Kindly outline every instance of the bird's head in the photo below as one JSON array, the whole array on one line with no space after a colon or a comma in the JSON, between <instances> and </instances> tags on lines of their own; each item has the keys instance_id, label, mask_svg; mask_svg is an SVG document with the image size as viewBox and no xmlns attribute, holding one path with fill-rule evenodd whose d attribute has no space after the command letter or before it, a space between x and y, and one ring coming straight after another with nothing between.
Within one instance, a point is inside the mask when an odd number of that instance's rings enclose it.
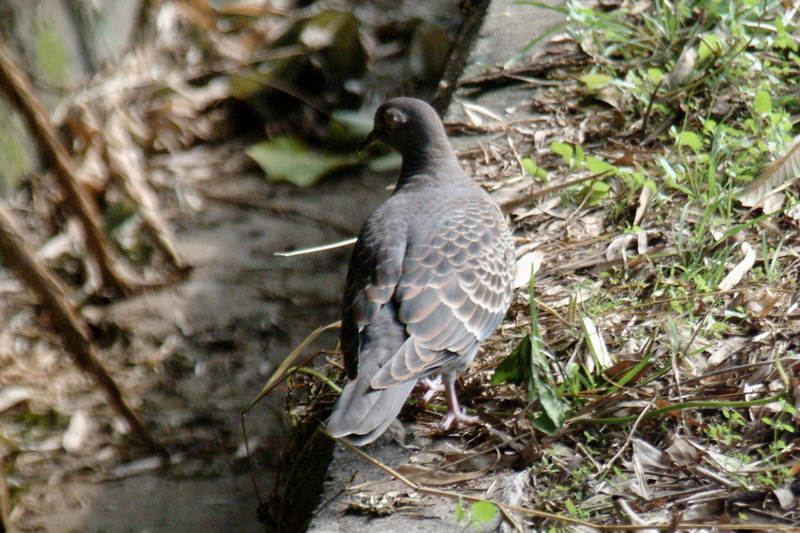
<instances>
[{"instance_id":1,"label":"bird's head","mask_svg":"<svg viewBox=\"0 0 800 533\"><path fill-rule=\"evenodd\" d=\"M361 144L363 149L375 142L380 142L406 156L413 150L428 146L437 147L443 144L449 148L449 144L441 121L434 109L428 104L421 100L403 97L389 100L380 106L375 114L373 129Z\"/></svg>"}]
</instances>

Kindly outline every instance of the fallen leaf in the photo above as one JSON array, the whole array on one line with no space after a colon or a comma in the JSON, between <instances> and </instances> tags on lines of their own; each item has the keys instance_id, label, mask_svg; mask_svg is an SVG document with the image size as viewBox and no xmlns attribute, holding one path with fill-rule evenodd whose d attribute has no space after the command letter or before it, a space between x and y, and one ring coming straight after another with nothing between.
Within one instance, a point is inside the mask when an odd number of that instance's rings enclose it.
<instances>
[{"instance_id":1,"label":"fallen leaf","mask_svg":"<svg viewBox=\"0 0 800 533\"><path fill-rule=\"evenodd\" d=\"M608 351L604 340L601 334L590 317L582 317L582 324L588 346L593 357L587 359L586 365L590 372L593 372L596 367L599 370L604 370L612 366L613 361Z\"/></svg>"},{"instance_id":2,"label":"fallen leaf","mask_svg":"<svg viewBox=\"0 0 800 533\"><path fill-rule=\"evenodd\" d=\"M14 386L8 386L0 390L0 412L2 412L13 407L18 404L31 398L31 394L30 390L24 387Z\"/></svg>"},{"instance_id":3,"label":"fallen leaf","mask_svg":"<svg viewBox=\"0 0 800 533\"><path fill-rule=\"evenodd\" d=\"M605 255L606 260L610 261L616 259L628 257L627 249L636 239L636 235L628 234L616 238L610 243L606 250Z\"/></svg>"},{"instance_id":4,"label":"fallen leaf","mask_svg":"<svg viewBox=\"0 0 800 533\"><path fill-rule=\"evenodd\" d=\"M246 153L258 163L266 173L268 179L275 181L286 181L302 187L307 187L314 184L323 176L335 170L358 163L360 159L355 156L347 156L331 155L316 151L312 149L297 138L289 136L281 136L274 139L257 143L247 148Z\"/></svg>"},{"instance_id":5,"label":"fallen leaf","mask_svg":"<svg viewBox=\"0 0 800 533\"><path fill-rule=\"evenodd\" d=\"M515 271L513 283L515 288L519 288L528 287L531 278L540 268L544 258L544 253L538 249L527 253L518 259L515 266Z\"/></svg>"},{"instance_id":6,"label":"fallen leaf","mask_svg":"<svg viewBox=\"0 0 800 533\"><path fill-rule=\"evenodd\" d=\"M161 247L165 251L176 266L181 267L185 264L177 248L177 241L170 224L163 215L158 197L148 182L145 170L145 160L143 151L134 141L125 123L127 114L119 108L111 111L107 119L105 130L105 136L107 143L107 157L112 171L120 177L126 191L139 206L142 217L155 234Z\"/></svg>"},{"instance_id":7,"label":"fallen leaf","mask_svg":"<svg viewBox=\"0 0 800 533\"><path fill-rule=\"evenodd\" d=\"M653 191L650 186L650 181L642 187L639 198L639 203L636 210L633 223L635 226L639 226L643 220L651 199L653 195Z\"/></svg>"},{"instance_id":8,"label":"fallen leaf","mask_svg":"<svg viewBox=\"0 0 800 533\"><path fill-rule=\"evenodd\" d=\"M84 449L86 441L91 433L92 427L92 421L86 412L82 410L78 410L71 418L67 429L62 436L62 446L66 452L77 453Z\"/></svg>"},{"instance_id":9,"label":"fallen leaf","mask_svg":"<svg viewBox=\"0 0 800 533\"><path fill-rule=\"evenodd\" d=\"M453 473L441 470L427 468L417 465L406 464L399 467L396 470L403 475L416 482L424 485L435 486L449 485L477 479L482 477L486 474L486 470L481 470L469 472L455 472Z\"/></svg>"},{"instance_id":10,"label":"fallen leaf","mask_svg":"<svg viewBox=\"0 0 800 533\"><path fill-rule=\"evenodd\" d=\"M689 77L694 69L698 57L698 53L692 46L684 49L672 69L666 77L665 84L669 89L674 89Z\"/></svg>"},{"instance_id":11,"label":"fallen leaf","mask_svg":"<svg viewBox=\"0 0 800 533\"><path fill-rule=\"evenodd\" d=\"M800 137L798 137L786 153L764 169L760 176L743 189L737 198L742 205L755 208L764 206L767 199L788 187L792 182L800 176ZM769 209L775 209L773 204Z\"/></svg>"},{"instance_id":12,"label":"fallen leaf","mask_svg":"<svg viewBox=\"0 0 800 533\"><path fill-rule=\"evenodd\" d=\"M746 242L742 242L742 250L744 253L744 257L741 262L734 267L718 285L718 289L722 291L726 291L731 289L739 283L748 271L752 268L755 263L756 257L756 251Z\"/></svg>"}]
</instances>

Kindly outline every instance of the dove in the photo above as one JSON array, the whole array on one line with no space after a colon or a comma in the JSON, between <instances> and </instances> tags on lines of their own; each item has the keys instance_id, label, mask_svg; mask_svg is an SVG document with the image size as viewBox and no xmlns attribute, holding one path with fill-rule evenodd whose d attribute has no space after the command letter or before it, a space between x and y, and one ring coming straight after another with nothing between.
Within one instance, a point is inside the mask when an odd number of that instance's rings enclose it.
<instances>
[{"instance_id":1,"label":"dove","mask_svg":"<svg viewBox=\"0 0 800 533\"><path fill-rule=\"evenodd\" d=\"M402 155L401 171L394 192L368 219L360 231L352 253L344 293L340 339L347 381L327 423L328 434L360 446L376 440L397 416L416 383L441 375L449 407L441 425L445 430L457 422L474 422L477 418L466 415L458 403L455 386L457 377L472 363L482 341L500 325L512 300L515 254L508 224L497 203L461 168L437 112L425 102L411 98L396 98L385 102L375 113L373 129L365 142L380 141Z\"/></svg>"}]
</instances>

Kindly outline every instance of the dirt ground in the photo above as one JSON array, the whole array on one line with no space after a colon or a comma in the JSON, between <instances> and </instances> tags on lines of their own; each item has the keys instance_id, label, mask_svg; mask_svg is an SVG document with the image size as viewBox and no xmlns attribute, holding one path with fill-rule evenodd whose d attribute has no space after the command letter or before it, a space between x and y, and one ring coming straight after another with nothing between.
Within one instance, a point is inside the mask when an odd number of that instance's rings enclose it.
<instances>
[{"instance_id":1,"label":"dirt ground","mask_svg":"<svg viewBox=\"0 0 800 533\"><path fill-rule=\"evenodd\" d=\"M284 391L277 391L247 413L248 443L256 477L252 480L239 417L286 355L314 329L337 320L349 247L286 259L273 254L342 240L354 236L370 212L388 196L392 174L376 174L362 168L339 171L310 188L268 182L244 152L254 136L223 138L212 130L212 142L186 142L169 135L197 135L208 124L225 131L234 129L218 121L220 108L201 116L181 115L179 97L160 107L145 102L163 96L147 82L137 86L137 75L150 76L150 64L138 65L134 56L105 75L126 87L108 108L125 107L126 125L134 132L148 112L166 119L166 127L147 122L156 137L178 142L141 161L149 184L158 194L161 215L174 230L177 251L189 268L186 278L165 284L157 263L138 273L158 286L112 302L86 303L78 283L71 283L83 316L96 333L102 360L159 441L169 450L171 463L166 469L133 440L126 425L111 409L102 393L67 357L31 299L9 271L0 277L0 384L1 450L11 499L10 522L18 531L57 533L210 532L253 533L265 530L256 517L259 498L268 496L286 439ZM211 42L225 53L240 53L238 34L193 34L209 12L185 6L184 18L172 19L174 32L161 33L155 59L190 80L191 70L212 68L207 64L191 64L193 54ZM359 17L406 31L424 19L451 29L457 21L458 1L415 2L410 0L388 6L383 2L329 2L336 10L351 6ZM32 215L29 221L34 246L66 276L80 270L81 241L71 229L53 238ZM401 49L389 46L379 52L393 56L377 69L367 101L378 101L406 72L395 63L406 61ZM334 348L335 335L321 337L311 348ZM28 213L33 202L23 194L11 203ZM177 10L164 7L164 17L176 17ZM190 96L196 96L191 87L180 86ZM175 65L174 58L185 59L187 65ZM103 95L103 79L94 87Z\"/></svg>"},{"instance_id":2,"label":"dirt ground","mask_svg":"<svg viewBox=\"0 0 800 533\"><path fill-rule=\"evenodd\" d=\"M147 376L129 368L121 373L131 397L171 450L182 450L173 455L173 465L163 472L155 470L155 458L132 456L123 461L103 460L97 456L117 454L91 436L77 457L64 457L54 451L28 466L41 482L22 496L16 519L22 531L114 531L251 532L264 531L255 518L256 496L247 467L240 424L240 411L252 401L277 363L314 328L337 319L348 248L291 259L276 257L273 253L346 239L386 194L386 177L351 173L332 178L311 190L266 185L258 175L229 174L195 185L206 193L196 195L194 209L174 211L180 250L192 267L191 275L181 283L119 302L102 310L104 323L115 324L124 340L111 349L116 362L146 359L155 372ZM285 437L282 421L282 394L276 394L253 409L247 419L251 448L256 459L259 489L265 494L272 484L271 471ZM57 380L77 380L82 389L91 385L71 371ZM284 206L279 211L258 207L267 200ZM330 349L332 340L325 337L319 345ZM108 411L97 401L91 410ZM321 214L315 218L300 216L300 212Z\"/></svg>"}]
</instances>

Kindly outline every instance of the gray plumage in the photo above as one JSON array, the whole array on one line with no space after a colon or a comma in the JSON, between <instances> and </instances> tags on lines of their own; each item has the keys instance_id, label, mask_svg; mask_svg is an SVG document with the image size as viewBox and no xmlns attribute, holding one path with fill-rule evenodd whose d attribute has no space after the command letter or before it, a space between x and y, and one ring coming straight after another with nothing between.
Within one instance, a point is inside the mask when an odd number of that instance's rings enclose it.
<instances>
[{"instance_id":1,"label":"gray plumage","mask_svg":"<svg viewBox=\"0 0 800 533\"><path fill-rule=\"evenodd\" d=\"M327 427L329 433L358 445L369 443L382 434L397 415L418 379L440 373L447 390L448 412L442 425L471 419L460 410L455 393L455 378L469 366L482 340L492 333L502 320L511 301L514 253L507 222L495 202L463 171L446 136L443 125L433 109L423 101L399 97L386 102L376 111L373 131L368 139L378 140L399 151L404 159L394 194L370 216L360 232L353 251L344 294L341 339L346 371L350 378L334 408Z\"/></svg>"}]
</instances>

